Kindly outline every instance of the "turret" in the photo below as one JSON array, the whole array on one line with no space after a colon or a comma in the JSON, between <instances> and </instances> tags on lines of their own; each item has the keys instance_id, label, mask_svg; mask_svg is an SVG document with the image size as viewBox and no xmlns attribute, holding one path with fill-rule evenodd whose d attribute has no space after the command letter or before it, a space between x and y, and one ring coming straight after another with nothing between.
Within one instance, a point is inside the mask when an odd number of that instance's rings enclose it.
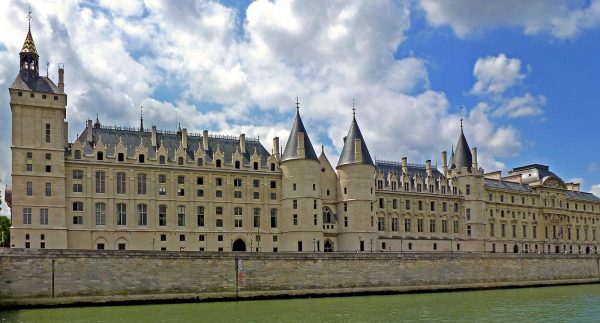
<instances>
[{"instance_id":1,"label":"turret","mask_svg":"<svg viewBox=\"0 0 600 323\"><path fill-rule=\"evenodd\" d=\"M378 247L376 227L374 225L374 212L372 206L375 199L374 186L375 168L363 136L356 120L355 113L353 113L353 118L336 168L338 173L339 181L337 211L339 224L338 251L371 251L373 246Z\"/></svg>"},{"instance_id":2,"label":"turret","mask_svg":"<svg viewBox=\"0 0 600 323\"><path fill-rule=\"evenodd\" d=\"M472 154L470 150L469 146L463 132L462 119L461 117L461 130L459 138L452 159L451 170L456 170L462 173L465 168L467 172L471 172L472 166L473 165L472 158Z\"/></svg>"},{"instance_id":3,"label":"turret","mask_svg":"<svg viewBox=\"0 0 600 323\"><path fill-rule=\"evenodd\" d=\"M287 251L304 252L323 251L323 238L321 214L322 210L320 174L320 163L301 118L299 111L299 104L297 101L297 111L293 126L283 153L280 166L282 173L282 210L281 229L284 235L282 250Z\"/></svg>"}]
</instances>

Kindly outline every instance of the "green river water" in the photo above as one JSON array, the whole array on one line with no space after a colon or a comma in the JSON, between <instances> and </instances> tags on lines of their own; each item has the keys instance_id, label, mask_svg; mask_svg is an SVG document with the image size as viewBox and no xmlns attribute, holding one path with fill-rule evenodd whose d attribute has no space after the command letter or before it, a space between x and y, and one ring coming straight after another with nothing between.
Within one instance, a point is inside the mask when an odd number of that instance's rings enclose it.
<instances>
[{"instance_id":1,"label":"green river water","mask_svg":"<svg viewBox=\"0 0 600 323\"><path fill-rule=\"evenodd\" d=\"M0 322L388 322L411 321L436 322L442 321L461 322L600 322L600 284L566 286L454 292L368 296L267 300L176 304L33 309L6 311L0 311Z\"/></svg>"}]
</instances>

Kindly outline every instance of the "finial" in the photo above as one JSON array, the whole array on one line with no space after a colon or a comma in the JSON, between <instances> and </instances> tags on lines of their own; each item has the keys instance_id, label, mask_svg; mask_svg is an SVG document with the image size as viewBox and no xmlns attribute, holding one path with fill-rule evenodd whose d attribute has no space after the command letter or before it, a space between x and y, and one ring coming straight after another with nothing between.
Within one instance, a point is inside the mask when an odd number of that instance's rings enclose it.
<instances>
[{"instance_id":1,"label":"finial","mask_svg":"<svg viewBox=\"0 0 600 323\"><path fill-rule=\"evenodd\" d=\"M355 99L353 98L352 106L353 114L353 118L355 118L355 114L356 110L355 105Z\"/></svg>"},{"instance_id":2,"label":"finial","mask_svg":"<svg viewBox=\"0 0 600 323\"><path fill-rule=\"evenodd\" d=\"M47 74L46 76L48 79L49 75L49 62L48 60L46 66L47 64Z\"/></svg>"},{"instance_id":3,"label":"finial","mask_svg":"<svg viewBox=\"0 0 600 323\"><path fill-rule=\"evenodd\" d=\"M296 107L298 111L299 109L299 104L300 106L298 95L296 98Z\"/></svg>"},{"instance_id":4,"label":"finial","mask_svg":"<svg viewBox=\"0 0 600 323\"><path fill-rule=\"evenodd\" d=\"M142 132L144 131L143 122L143 106L140 106L140 131Z\"/></svg>"},{"instance_id":5,"label":"finial","mask_svg":"<svg viewBox=\"0 0 600 323\"><path fill-rule=\"evenodd\" d=\"M322 143L321 147L322 145L322 153L324 153L324 146Z\"/></svg>"},{"instance_id":6,"label":"finial","mask_svg":"<svg viewBox=\"0 0 600 323\"><path fill-rule=\"evenodd\" d=\"M28 24L29 26L28 27L29 33L31 28L32 11L30 6L29 5L28 16L27 14Z\"/></svg>"},{"instance_id":7,"label":"finial","mask_svg":"<svg viewBox=\"0 0 600 323\"><path fill-rule=\"evenodd\" d=\"M460 106L460 121L461 131L463 128L463 108L464 107Z\"/></svg>"}]
</instances>

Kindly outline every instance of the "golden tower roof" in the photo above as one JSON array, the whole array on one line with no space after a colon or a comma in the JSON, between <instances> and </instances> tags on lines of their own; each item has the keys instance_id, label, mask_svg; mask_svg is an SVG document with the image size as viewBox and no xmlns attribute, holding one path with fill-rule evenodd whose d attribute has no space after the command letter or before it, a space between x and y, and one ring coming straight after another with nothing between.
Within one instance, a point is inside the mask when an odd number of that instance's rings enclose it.
<instances>
[{"instance_id":1,"label":"golden tower roof","mask_svg":"<svg viewBox=\"0 0 600 323\"><path fill-rule=\"evenodd\" d=\"M30 30L29 30L25 40L22 48L21 53L31 53L38 54L36 48L32 35Z\"/></svg>"}]
</instances>

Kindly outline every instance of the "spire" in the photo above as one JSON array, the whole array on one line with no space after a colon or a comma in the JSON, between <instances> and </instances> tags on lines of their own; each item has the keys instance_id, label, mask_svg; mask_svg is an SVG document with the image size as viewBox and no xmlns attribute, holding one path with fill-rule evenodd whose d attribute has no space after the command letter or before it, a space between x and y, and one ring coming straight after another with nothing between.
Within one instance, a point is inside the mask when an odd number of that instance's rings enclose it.
<instances>
[{"instance_id":1,"label":"spire","mask_svg":"<svg viewBox=\"0 0 600 323\"><path fill-rule=\"evenodd\" d=\"M143 132L144 131L143 120L143 106L140 106L140 132Z\"/></svg>"},{"instance_id":2,"label":"spire","mask_svg":"<svg viewBox=\"0 0 600 323\"><path fill-rule=\"evenodd\" d=\"M20 53L20 70L30 72L37 74L39 73L39 57L31 32L31 26L32 12L30 8L27 15L29 23L28 26L28 32L26 36L25 40Z\"/></svg>"},{"instance_id":3,"label":"spire","mask_svg":"<svg viewBox=\"0 0 600 323\"><path fill-rule=\"evenodd\" d=\"M94 128L100 128L100 124L101 126L99 119L98 114L96 114L96 120L94 126Z\"/></svg>"},{"instance_id":4,"label":"spire","mask_svg":"<svg viewBox=\"0 0 600 323\"><path fill-rule=\"evenodd\" d=\"M296 115L284 152L283 151L281 162L296 159L307 159L318 160L317 156L301 119L299 112L299 101L297 97L296 106Z\"/></svg>"},{"instance_id":5,"label":"spire","mask_svg":"<svg viewBox=\"0 0 600 323\"><path fill-rule=\"evenodd\" d=\"M456 150L457 151L453 152L452 163L450 169L456 169L460 170L464 167L466 167L470 173L471 169L472 163L472 154L467 141L464 135L462 121L462 106L461 108L461 129L459 138L456 146Z\"/></svg>"},{"instance_id":6,"label":"spire","mask_svg":"<svg viewBox=\"0 0 600 323\"><path fill-rule=\"evenodd\" d=\"M353 100L353 119L348 133L344 141L344 145L337 166L352 164L359 164L374 165L366 144L356 120L355 115L355 104Z\"/></svg>"}]
</instances>

